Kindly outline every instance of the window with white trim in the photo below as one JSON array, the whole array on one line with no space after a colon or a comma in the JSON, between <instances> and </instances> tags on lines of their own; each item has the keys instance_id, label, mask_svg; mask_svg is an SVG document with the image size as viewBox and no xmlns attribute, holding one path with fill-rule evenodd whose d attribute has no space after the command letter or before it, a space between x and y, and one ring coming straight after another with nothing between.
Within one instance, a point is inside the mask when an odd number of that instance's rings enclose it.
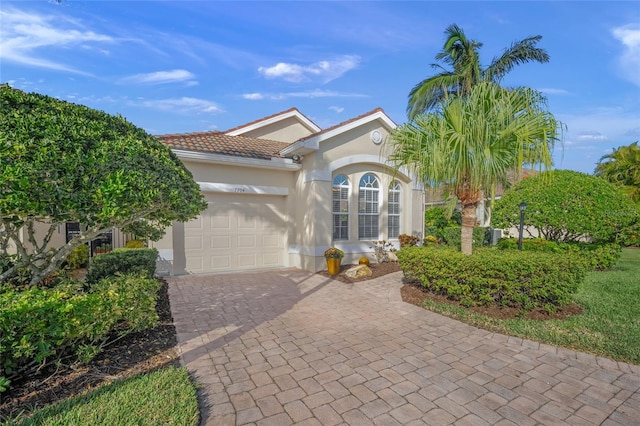
<instances>
[{"instance_id":1,"label":"window with white trim","mask_svg":"<svg viewBox=\"0 0 640 426\"><path fill-rule=\"evenodd\" d=\"M333 179L332 194L333 229L332 230L333 240L349 240L349 182L346 176L342 175L338 175Z\"/></svg>"},{"instance_id":2,"label":"window with white trim","mask_svg":"<svg viewBox=\"0 0 640 426\"><path fill-rule=\"evenodd\" d=\"M394 180L389 186L388 199L388 238L397 238L400 233L400 198L401 188L400 183Z\"/></svg>"},{"instance_id":3,"label":"window with white trim","mask_svg":"<svg viewBox=\"0 0 640 426\"><path fill-rule=\"evenodd\" d=\"M361 178L359 186L358 209L358 237L360 240L369 239L379 239L379 183L377 178L372 174L368 173Z\"/></svg>"}]
</instances>

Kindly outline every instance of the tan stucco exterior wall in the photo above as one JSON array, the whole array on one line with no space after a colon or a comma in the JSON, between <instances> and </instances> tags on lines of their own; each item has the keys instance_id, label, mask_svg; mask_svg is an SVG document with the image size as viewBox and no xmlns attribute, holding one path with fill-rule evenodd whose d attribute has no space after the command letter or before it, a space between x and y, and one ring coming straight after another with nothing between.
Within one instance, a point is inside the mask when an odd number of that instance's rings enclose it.
<instances>
[{"instance_id":1,"label":"tan stucco exterior wall","mask_svg":"<svg viewBox=\"0 0 640 426\"><path fill-rule=\"evenodd\" d=\"M401 173L396 173L386 165L385 144L373 144L370 134L374 130L379 130L385 139L389 134L387 128L378 121L374 121L319 142L319 150L312 154L306 155L303 161L303 169L296 177L296 190L292 196L300 200L294 203L304 208L294 214L298 238L294 253L289 253L293 265L307 270L316 271L327 268L322 252L333 245L345 251L344 263L356 263L360 257L365 256L374 260L371 240L358 240L358 190L360 179L367 173L372 173L378 178L380 185L379 220L380 232L379 239L389 239L387 233L387 205L389 185L394 178L401 184L401 206L400 233L423 235L423 215L424 193L420 190L414 190L409 177ZM332 241L332 181L340 173L349 179L350 187L349 239L342 241Z\"/></svg>"},{"instance_id":2,"label":"tan stucco exterior wall","mask_svg":"<svg viewBox=\"0 0 640 426\"><path fill-rule=\"evenodd\" d=\"M241 132L242 136L259 138L291 143L297 140L310 135L312 133L308 128L303 125L295 117L289 117L268 125L262 126L258 128Z\"/></svg>"},{"instance_id":3,"label":"tan stucco exterior wall","mask_svg":"<svg viewBox=\"0 0 640 426\"><path fill-rule=\"evenodd\" d=\"M423 235L423 217L424 193L419 189L415 189L410 177L401 172L397 173L386 164L386 145L373 143L370 132L378 130L385 140L390 130L384 122L376 119L332 135L320 134L316 150L304 153L299 170L277 168L262 168L236 162L227 164L182 159L198 183L210 184L205 191L208 199L215 203L215 194L228 193L245 188L251 191L257 188L279 191L284 198L284 211L280 212L287 226L282 232L286 236L284 266L295 267L315 272L327 268L323 253L328 247L335 246L344 250L346 254L343 263L356 263L360 257L366 256L374 260L371 240L358 240L358 190L360 178L367 173L372 173L378 178L380 186L379 213L380 239L389 239L387 233L387 205L389 184L395 179L401 184L401 204L400 233ZM346 174L351 184L350 198L349 239L344 241L332 241L332 180L338 174ZM175 224L163 239L153 244L160 251L165 267L173 266L173 273L179 273L184 264L184 224ZM308 135L309 131L296 120L292 118L241 135L291 141Z\"/></svg>"}]
</instances>

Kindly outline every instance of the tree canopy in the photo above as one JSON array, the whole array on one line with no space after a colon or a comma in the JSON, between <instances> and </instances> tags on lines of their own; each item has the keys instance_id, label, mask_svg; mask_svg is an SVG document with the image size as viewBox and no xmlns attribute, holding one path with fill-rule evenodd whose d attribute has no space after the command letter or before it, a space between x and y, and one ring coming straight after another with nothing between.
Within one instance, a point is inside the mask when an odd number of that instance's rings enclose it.
<instances>
[{"instance_id":1,"label":"tree canopy","mask_svg":"<svg viewBox=\"0 0 640 426\"><path fill-rule=\"evenodd\" d=\"M415 119L418 115L428 111L437 106L445 97L462 96L469 94L473 86L481 82L492 82L497 83L517 65L533 61L544 63L549 61L549 56L544 49L536 47L542 36L536 35L513 43L499 57L495 57L486 68L482 69L479 52L482 43L468 38L459 26L453 24L445 29L446 39L442 49L436 56L436 60L440 61L450 68L437 63L430 65L440 72L417 83L410 91L407 108L407 115L410 120Z\"/></svg>"},{"instance_id":2,"label":"tree canopy","mask_svg":"<svg viewBox=\"0 0 640 426\"><path fill-rule=\"evenodd\" d=\"M7 254L8 246L13 245L18 260L12 268L0 274L0 282L15 273L18 267L28 267L33 274L34 283L58 267L74 247L91 240L104 231L114 227L125 228L132 226L158 231L164 229L174 221L187 221L197 216L206 206L192 175L171 151L154 137L120 117L36 93L26 93L2 84L0 88L0 254ZM50 247L49 243L59 224L78 221L82 226L82 232L62 247Z\"/></svg>"},{"instance_id":3,"label":"tree canopy","mask_svg":"<svg viewBox=\"0 0 640 426\"><path fill-rule=\"evenodd\" d=\"M528 229L537 231L531 236L540 236L548 240L560 242L575 241L583 239L605 242L616 240L626 230L638 220L638 210L627 196L623 194L619 188L601 178L570 170L553 170L524 179L509 190L496 202L492 217L493 226L503 228L515 227L519 225L519 204L523 201L527 203L524 223Z\"/></svg>"},{"instance_id":4,"label":"tree canopy","mask_svg":"<svg viewBox=\"0 0 640 426\"><path fill-rule=\"evenodd\" d=\"M626 194L629 195L635 204L640 208L640 148L637 141L627 146L623 146L616 148L613 152L602 157L598 163L595 170L595 175L599 176L612 183L621 187Z\"/></svg>"},{"instance_id":5,"label":"tree canopy","mask_svg":"<svg viewBox=\"0 0 640 426\"><path fill-rule=\"evenodd\" d=\"M405 166L429 187L446 184L462 204L462 252L470 255L472 248L472 232L476 222L476 208L483 198L482 192L506 181L508 173L526 163L545 169L552 165L552 149L558 139L559 123L546 109L545 99L540 93L528 88L506 90L491 82L481 82L473 87L466 97L447 97L434 112L419 116L413 121L398 127L391 134L390 142L393 154L390 159L398 167Z\"/></svg>"}]
</instances>

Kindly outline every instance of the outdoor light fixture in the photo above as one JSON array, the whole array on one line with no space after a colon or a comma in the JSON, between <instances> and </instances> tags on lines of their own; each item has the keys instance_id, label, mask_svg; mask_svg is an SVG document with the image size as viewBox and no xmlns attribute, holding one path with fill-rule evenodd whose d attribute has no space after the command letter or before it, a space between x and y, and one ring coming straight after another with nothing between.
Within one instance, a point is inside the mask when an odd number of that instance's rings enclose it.
<instances>
[{"instance_id":1,"label":"outdoor light fixture","mask_svg":"<svg viewBox=\"0 0 640 426\"><path fill-rule=\"evenodd\" d=\"M520 214L519 233L518 248L521 252L522 250L523 234L524 220L525 216L525 212L527 205L527 203L523 201L519 205Z\"/></svg>"}]
</instances>

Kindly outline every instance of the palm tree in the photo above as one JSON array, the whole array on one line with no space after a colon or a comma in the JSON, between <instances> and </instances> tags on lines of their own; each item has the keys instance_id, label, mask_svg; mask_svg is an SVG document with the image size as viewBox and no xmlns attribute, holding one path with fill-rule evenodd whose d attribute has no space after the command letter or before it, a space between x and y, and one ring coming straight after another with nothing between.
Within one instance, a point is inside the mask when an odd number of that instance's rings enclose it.
<instances>
[{"instance_id":1,"label":"palm tree","mask_svg":"<svg viewBox=\"0 0 640 426\"><path fill-rule=\"evenodd\" d=\"M479 56L479 49L483 44L467 38L463 30L454 23L445 30L446 38L442 51L436 55L436 60L443 62L452 68L448 69L439 64L431 64L433 68L442 70L437 74L421 81L413 87L409 94L407 113L409 119L414 120L419 114L429 111L447 96L462 96L468 94L473 86L482 81L499 83L503 77L517 65L532 61L544 63L549 61L549 56L545 50L534 46L543 38L539 35L530 37L514 43L504 51L500 57L494 58L488 68L482 69Z\"/></svg>"},{"instance_id":2,"label":"palm tree","mask_svg":"<svg viewBox=\"0 0 640 426\"><path fill-rule=\"evenodd\" d=\"M595 171L595 175L599 176L610 182L622 187L623 191L629 195L633 201L640 207L640 148L637 141L627 146L623 146L619 147L609 154L602 157L597 164Z\"/></svg>"},{"instance_id":3,"label":"palm tree","mask_svg":"<svg viewBox=\"0 0 640 426\"><path fill-rule=\"evenodd\" d=\"M482 198L483 191L505 181L509 172L522 163L541 169L552 167L552 148L558 139L560 124L546 109L545 99L539 92L526 88L507 90L492 82L480 82L472 87L466 97L446 97L434 112L418 116L414 121L404 124L393 131L389 141L393 154L390 159L396 167L406 167L429 186L447 185L462 204L462 225L461 236L463 253L472 254L472 229L476 224L476 209Z\"/></svg>"}]
</instances>

